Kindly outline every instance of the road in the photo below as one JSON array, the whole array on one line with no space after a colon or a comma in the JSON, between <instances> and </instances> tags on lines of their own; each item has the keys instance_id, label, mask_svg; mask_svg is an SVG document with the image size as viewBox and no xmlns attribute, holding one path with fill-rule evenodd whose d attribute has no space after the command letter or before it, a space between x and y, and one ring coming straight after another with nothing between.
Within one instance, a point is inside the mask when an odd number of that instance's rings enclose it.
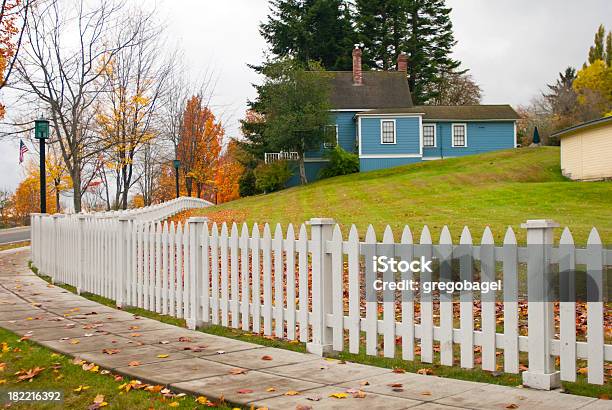
<instances>
[{"instance_id":1,"label":"road","mask_svg":"<svg viewBox=\"0 0 612 410\"><path fill-rule=\"evenodd\" d=\"M3 244L11 242L30 240L30 227L28 226L26 227L21 227L5 229L0 229L0 244Z\"/></svg>"}]
</instances>

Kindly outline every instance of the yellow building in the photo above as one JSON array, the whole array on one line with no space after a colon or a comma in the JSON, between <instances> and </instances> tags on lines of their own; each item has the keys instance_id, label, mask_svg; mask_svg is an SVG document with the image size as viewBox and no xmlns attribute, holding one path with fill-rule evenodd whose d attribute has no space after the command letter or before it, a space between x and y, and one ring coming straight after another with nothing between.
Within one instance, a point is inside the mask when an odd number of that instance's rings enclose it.
<instances>
[{"instance_id":1,"label":"yellow building","mask_svg":"<svg viewBox=\"0 0 612 410\"><path fill-rule=\"evenodd\" d=\"M561 151L561 168L563 175L574 180L598 180L612 178L612 117L606 117L574 126L553 134L560 139Z\"/></svg>"}]
</instances>

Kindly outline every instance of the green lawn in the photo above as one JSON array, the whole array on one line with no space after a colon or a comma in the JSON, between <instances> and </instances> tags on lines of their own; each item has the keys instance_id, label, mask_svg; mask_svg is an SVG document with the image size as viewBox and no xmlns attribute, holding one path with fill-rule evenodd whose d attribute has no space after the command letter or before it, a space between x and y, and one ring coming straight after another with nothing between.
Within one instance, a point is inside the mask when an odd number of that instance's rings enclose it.
<instances>
[{"instance_id":1,"label":"green lawn","mask_svg":"<svg viewBox=\"0 0 612 410\"><path fill-rule=\"evenodd\" d=\"M424 224L428 224L436 240L443 225L448 225L454 238L458 240L463 226L468 225L475 241L479 241L485 226L490 225L497 241L501 243L507 227L511 225L521 242L525 241L525 234L519 225L526 220L548 218L570 227L577 243L585 244L591 227L596 226L605 244L612 239L612 182L572 182L561 176L559 161L559 149L554 146L503 151L441 161L433 161L376 171L361 173L318 181L302 187L295 187L272 194L245 198L197 212L218 222L227 221L268 223L299 224L313 217L331 217L337 219L346 234L351 224L356 224L362 238L369 223L373 224L380 238L385 225L389 224L398 238L405 224L409 225L417 239Z\"/></svg>"},{"instance_id":2,"label":"green lawn","mask_svg":"<svg viewBox=\"0 0 612 410\"><path fill-rule=\"evenodd\" d=\"M61 391L64 395L64 403L26 403L11 403L10 409L97 409L98 407L107 409L193 409L216 408L214 404L206 405L206 398L200 398L203 404L198 403L194 397L184 395L180 396L165 391L162 386L139 384L135 381L113 374L87 362L77 362L73 359L56 353L28 340L21 340L19 336L0 327L0 384L3 392L10 391ZM220 408L230 409L223 404ZM3 399L7 397L3 394Z\"/></svg>"}]
</instances>

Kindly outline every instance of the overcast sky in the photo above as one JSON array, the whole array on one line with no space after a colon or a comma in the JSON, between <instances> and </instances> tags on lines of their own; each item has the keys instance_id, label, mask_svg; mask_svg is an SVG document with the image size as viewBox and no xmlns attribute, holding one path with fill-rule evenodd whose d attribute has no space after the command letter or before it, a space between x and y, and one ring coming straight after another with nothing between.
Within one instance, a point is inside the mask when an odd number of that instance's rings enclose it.
<instances>
[{"instance_id":1,"label":"overcast sky","mask_svg":"<svg viewBox=\"0 0 612 410\"><path fill-rule=\"evenodd\" d=\"M605 24L608 29L612 29L612 0L585 0L578 2L571 0L446 0L453 9L451 16L457 45L453 53L472 74L484 91L483 103L508 103L514 106L526 103L549 83L554 81L558 72L569 66L580 67L586 59L588 47L592 44L594 34L599 24ZM251 85L258 78L246 65L260 62L266 45L258 32L258 25L268 14L268 0L159 0L157 4L160 17L165 20L170 38L184 50L186 62L193 77L211 71L216 81L213 103L225 122L228 136L235 136L238 131L238 121L245 111L247 99L255 95ZM0 141L0 187L14 189L24 174L18 163L18 141ZM138 0L145 4L152 4L145 0ZM10 112L10 101L5 101ZM23 139L31 146L32 141Z\"/></svg>"}]
</instances>

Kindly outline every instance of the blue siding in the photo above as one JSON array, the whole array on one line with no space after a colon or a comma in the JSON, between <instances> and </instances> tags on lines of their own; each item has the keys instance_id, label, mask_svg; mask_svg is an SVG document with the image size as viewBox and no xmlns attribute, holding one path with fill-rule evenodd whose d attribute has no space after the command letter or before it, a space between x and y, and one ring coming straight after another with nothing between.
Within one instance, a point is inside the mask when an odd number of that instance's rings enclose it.
<instances>
[{"instance_id":1,"label":"blue siding","mask_svg":"<svg viewBox=\"0 0 612 410\"><path fill-rule=\"evenodd\" d=\"M360 172L372 171L373 170L388 168L412 163L421 162L421 157L412 157L410 158L360 158Z\"/></svg>"},{"instance_id":2,"label":"blue siding","mask_svg":"<svg viewBox=\"0 0 612 410\"><path fill-rule=\"evenodd\" d=\"M469 155L510 148L514 148L514 123L510 121L506 122L463 122L467 124L467 147L452 147L452 139L451 122L436 122L436 136L437 134L436 148L423 148L423 157L449 157ZM423 123L428 123L425 119Z\"/></svg>"},{"instance_id":3,"label":"blue siding","mask_svg":"<svg viewBox=\"0 0 612 410\"><path fill-rule=\"evenodd\" d=\"M338 125L338 142L341 147L348 152L355 153L357 152L356 147L356 130L355 115L358 111L353 111L349 112L333 112L330 114L331 118L330 124L334 124ZM322 158L326 150L322 147L316 151L309 151L305 153L305 158Z\"/></svg>"},{"instance_id":4,"label":"blue siding","mask_svg":"<svg viewBox=\"0 0 612 410\"><path fill-rule=\"evenodd\" d=\"M419 117L400 117L396 118L390 117L361 117L361 154L365 155L380 154L420 154L420 140ZM394 119L396 122L396 144L381 144L381 119Z\"/></svg>"},{"instance_id":5,"label":"blue siding","mask_svg":"<svg viewBox=\"0 0 612 410\"><path fill-rule=\"evenodd\" d=\"M319 179L318 175L321 169L327 166L328 162L326 161L321 161L319 162L305 162L305 167L307 179L309 183ZM296 186L300 184L299 171L299 166L296 161L293 175L288 181L285 186L289 187Z\"/></svg>"}]
</instances>

